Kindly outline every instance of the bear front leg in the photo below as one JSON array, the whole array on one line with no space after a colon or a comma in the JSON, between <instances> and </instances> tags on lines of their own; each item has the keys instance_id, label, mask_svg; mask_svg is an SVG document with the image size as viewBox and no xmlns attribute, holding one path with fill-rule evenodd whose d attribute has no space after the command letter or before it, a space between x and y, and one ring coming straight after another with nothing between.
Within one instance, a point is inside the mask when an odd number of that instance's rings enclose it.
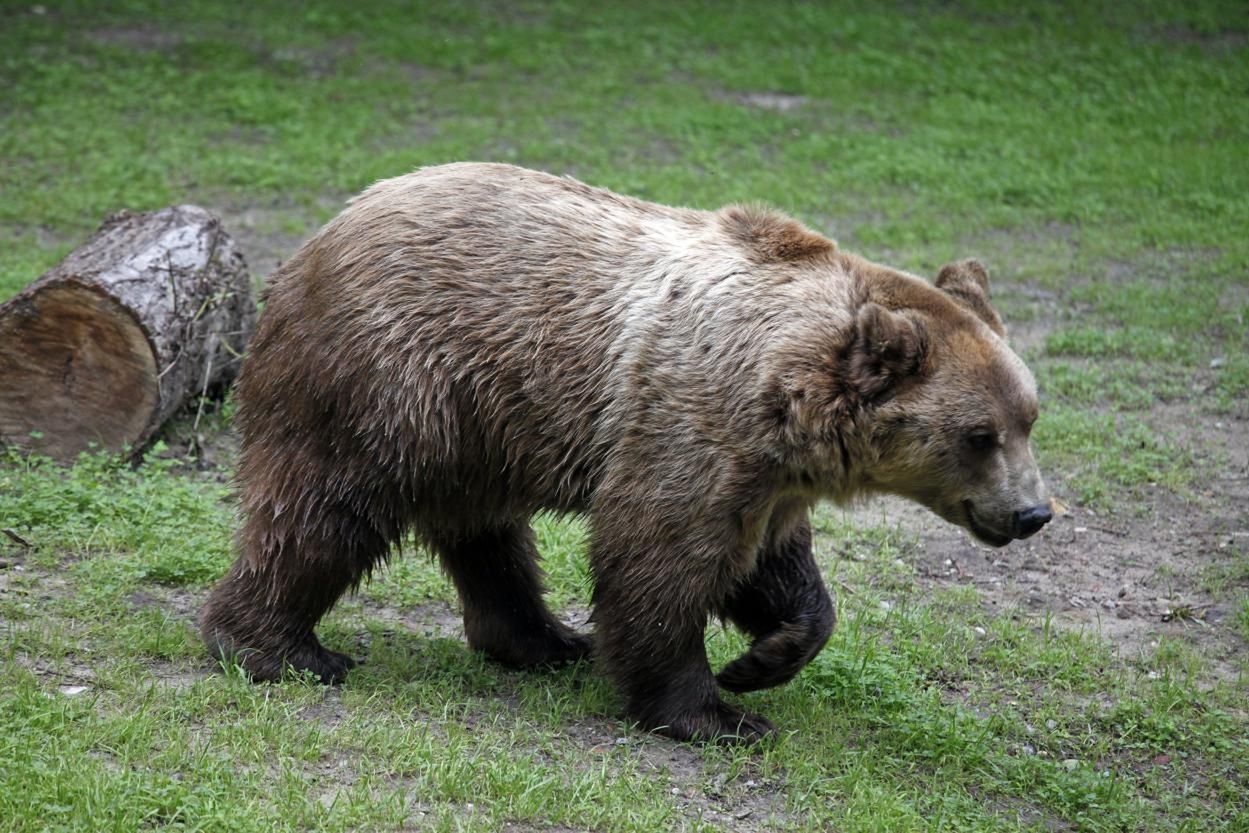
<instances>
[{"instance_id":1,"label":"bear front leg","mask_svg":"<svg viewBox=\"0 0 1249 833\"><path fill-rule=\"evenodd\" d=\"M721 614L754 638L750 650L721 670L717 677L719 684L729 691L744 692L777 686L789 681L824 647L835 625L835 608L813 557L810 523L804 517L789 533L763 551L755 569L721 606Z\"/></svg>"},{"instance_id":2,"label":"bear front leg","mask_svg":"<svg viewBox=\"0 0 1249 833\"><path fill-rule=\"evenodd\" d=\"M627 515L619 523L601 524L597 521L590 555L596 578L594 609L599 657L625 696L627 714L643 728L675 739L732 743L753 743L776 733L770 721L723 702L705 652L704 636L714 585L716 563L713 558L709 571L705 553L697 552L697 544L658 543L659 536L640 528L634 515Z\"/></svg>"}]
</instances>

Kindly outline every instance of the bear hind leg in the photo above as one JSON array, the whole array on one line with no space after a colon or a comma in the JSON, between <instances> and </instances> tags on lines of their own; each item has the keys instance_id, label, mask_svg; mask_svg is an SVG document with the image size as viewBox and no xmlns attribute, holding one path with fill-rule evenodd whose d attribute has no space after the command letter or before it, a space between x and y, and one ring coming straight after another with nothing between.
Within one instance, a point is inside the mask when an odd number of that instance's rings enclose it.
<instances>
[{"instance_id":1,"label":"bear hind leg","mask_svg":"<svg viewBox=\"0 0 1249 833\"><path fill-rule=\"evenodd\" d=\"M454 534L447 532L431 536L431 543L457 588L463 606L465 634L469 646L506 665L524 667L565 664L589 656L593 643L589 637L577 633L557 619L544 604L534 536L526 521L519 521L488 528Z\"/></svg>"},{"instance_id":2,"label":"bear hind leg","mask_svg":"<svg viewBox=\"0 0 1249 833\"><path fill-rule=\"evenodd\" d=\"M323 508L316 521L297 530L262 522L262 512L251 512L241 536L241 555L212 592L201 617L201 634L211 653L222 661L237 663L256 681L277 680L290 671L310 673L324 684L340 682L356 661L344 654L323 647L313 629L339 598L386 554L398 528L379 529L379 524L344 507L341 512Z\"/></svg>"}]
</instances>

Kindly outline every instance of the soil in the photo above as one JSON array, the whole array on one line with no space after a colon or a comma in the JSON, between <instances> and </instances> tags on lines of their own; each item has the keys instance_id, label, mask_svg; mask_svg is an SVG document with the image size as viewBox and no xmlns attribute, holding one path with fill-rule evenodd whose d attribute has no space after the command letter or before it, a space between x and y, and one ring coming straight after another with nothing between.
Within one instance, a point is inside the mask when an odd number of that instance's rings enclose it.
<instances>
[{"instance_id":1,"label":"soil","mask_svg":"<svg viewBox=\"0 0 1249 833\"><path fill-rule=\"evenodd\" d=\"M995 550L974 540L965 530L942 522L923 508L900 499L884 498L846 512L851 519L870 524L891 523L917 540L912 560L921 585L929 587L975 586L986 611L1012 611L1031 616L1050 614L1058 624L1098 633L1128 659L1144 657L1165 637L1201 646L1213 675L1237 677L1245 666L1247 642L1235 623L1236 601L1218 579L1249 549L1249 414L1203 415L1191 407L1159 404L1148 416L1152 427L1192 450L1202 469L1185 495L1154 486L1121 501L1121 507L1112 514L1065 502L1063 472L1048 472L1051 489L1063 506L1055 520L1036 537ZM1030 338L1037 338L1041 328L1034 323L1028 327Z\"/></svg>"}]
</instances>

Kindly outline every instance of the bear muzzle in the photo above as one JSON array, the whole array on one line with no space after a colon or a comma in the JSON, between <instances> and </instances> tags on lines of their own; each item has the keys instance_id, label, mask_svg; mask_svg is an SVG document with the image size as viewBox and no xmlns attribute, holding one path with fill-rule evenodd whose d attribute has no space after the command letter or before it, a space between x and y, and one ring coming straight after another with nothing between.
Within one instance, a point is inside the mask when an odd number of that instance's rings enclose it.
<instances>
[{"instance_id":1,"label":"bear muzzle","mask_svg":"<svg viewBox=\"0 0 1249 833\"><path fill-rule=\"evenodd\" d=\"M1028 508L1014 512L1012 518L1012 536L1017 539L1025 539L1035 534L1052 519L1053 515L1051 508L1048 504L1039 504Z\"/></svg>"}]
</instances>

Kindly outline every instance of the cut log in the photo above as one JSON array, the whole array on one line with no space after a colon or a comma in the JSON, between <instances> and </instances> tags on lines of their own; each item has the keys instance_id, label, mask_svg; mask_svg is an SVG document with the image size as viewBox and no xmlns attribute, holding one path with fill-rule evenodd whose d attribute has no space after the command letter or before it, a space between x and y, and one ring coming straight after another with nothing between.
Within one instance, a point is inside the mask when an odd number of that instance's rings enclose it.
<instances>
[{"instance_id":1,"label":"cut log","mask_svg":"<svg viewBox=\"0 0 1249 833\"><path fill-rule=\"evenodd\" d=\"M108 450L143 449L163 423L190 397L223 389L235 376L256 315L246 263L216 217L203 209L185 204L150 213L121 212L108 218L93 237L0 308L0 441L68 460L93 443Z\"/></svg>"}]
</instances>

